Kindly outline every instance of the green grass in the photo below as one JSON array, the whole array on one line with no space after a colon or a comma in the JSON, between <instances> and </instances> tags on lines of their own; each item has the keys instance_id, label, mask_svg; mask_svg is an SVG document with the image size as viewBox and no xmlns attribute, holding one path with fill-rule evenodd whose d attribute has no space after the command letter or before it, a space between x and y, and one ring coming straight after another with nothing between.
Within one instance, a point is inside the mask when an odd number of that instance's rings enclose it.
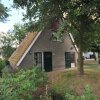
<instances>
[{"instance_id":1,"label":"green grass","mask_svg":"<svg viewBox=\"0 0 100 100\"><path fill-rule=\"evenodd\" d=\"M100 97L100 65L98 64L96 63L98 62L92 61L86 61L84 65L85 73L86 74L82 76L81 77L78 73L77 69L67 70L62 72L56 73L54 73L53 78L51 84L52 89L55 91L55 92L64 94L66 91L72 93L72 94L74 93L79 95L83 94L84 88L88 85L93 88L94 94L98 97Z\"/></svg>"},{"instance_id":2,"label":"green grass","mask_svg":"<svg viewBox=\"0 0 100 100\"><path fill-rule=\"evenodd\" d=\"M84 62L84 69L86 69L96 71L100 71L100 64L98 64L98 62L93 60L89 60L88 62L88 60Z\"/></svg>"}]
</instances>

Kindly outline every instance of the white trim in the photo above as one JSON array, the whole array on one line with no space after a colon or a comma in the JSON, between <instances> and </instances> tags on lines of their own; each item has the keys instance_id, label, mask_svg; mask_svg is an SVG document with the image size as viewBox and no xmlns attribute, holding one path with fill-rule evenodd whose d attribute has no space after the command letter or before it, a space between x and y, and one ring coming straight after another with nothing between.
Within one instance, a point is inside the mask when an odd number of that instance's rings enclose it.
<instances>
[{"instance_id":1,"label":"white trim","mask_svg":"<svg viewBox=\"0 0 100 100\"><path fill-rule=\"evenodd\" d=\"M44 52L42 52L42 71L44 71Z\"/></svg>"},{"instance_id":2,"label":"white trim","mask_svg":"<svg viewBox=\"0 0 100 100\"><path fill-rule=\"evenodd\" d=\"M20 59L16 65L19 66L22 61L28 52L36 41L42 32L41 30L39 33L37 33L36 37L35 37L30 45L24 53L23 55Z\"/></svg>"},{"instance_id":3,"label":"white trim","mask_svg":"<svg viewBox=\"0 0 100 100\"><path fill-rule=\"evenodd\" d=\"M75 41L71 33L69 33L69 35L71 39L74 44L74 46L77 52L78 52L78 48L76 44L75 45Z\"/></svg>"}]
</instances>

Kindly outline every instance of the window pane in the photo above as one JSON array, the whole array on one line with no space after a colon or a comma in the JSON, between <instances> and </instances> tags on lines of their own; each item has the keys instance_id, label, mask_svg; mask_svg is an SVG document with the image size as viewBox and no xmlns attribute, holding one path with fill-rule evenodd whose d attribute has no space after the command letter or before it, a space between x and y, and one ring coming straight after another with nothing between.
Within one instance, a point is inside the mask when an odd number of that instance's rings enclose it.
<instances>
[{"instance_id":1,"label":"window pane","mask_svg":"<svg viewBox=\"0 0 100 100\"><path fill-rule=\"evenodd\" d=\"M37 66L42 67L42 53L40 52L35 52L34 55L34 59Z\"/></svg>"}]
</instances>

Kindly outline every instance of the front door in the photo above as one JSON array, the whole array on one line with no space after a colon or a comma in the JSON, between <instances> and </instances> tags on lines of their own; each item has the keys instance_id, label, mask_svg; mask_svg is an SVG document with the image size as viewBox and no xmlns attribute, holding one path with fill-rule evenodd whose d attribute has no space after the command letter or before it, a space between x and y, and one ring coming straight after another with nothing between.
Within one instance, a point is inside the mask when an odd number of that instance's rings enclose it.
<instances>
[{"instance_id":1,"label":"front door","mask_svg":"<svg viewBox=\"0 0 100 100\"><path fill-rule=\"evenodd\" d=\"M67 68L71 68L71 56L70 52L65 52L65 67Z\"/></svg>"},{"instance_id":2,"label":"front door","mask_svg":"<svg viewBox=\"0 0 100 100\"><path fill-rule=\"evenodd\" d=\"M52 52L44 52L44 68L46 72L52 71Z\"/></svg>"}]
</instances>

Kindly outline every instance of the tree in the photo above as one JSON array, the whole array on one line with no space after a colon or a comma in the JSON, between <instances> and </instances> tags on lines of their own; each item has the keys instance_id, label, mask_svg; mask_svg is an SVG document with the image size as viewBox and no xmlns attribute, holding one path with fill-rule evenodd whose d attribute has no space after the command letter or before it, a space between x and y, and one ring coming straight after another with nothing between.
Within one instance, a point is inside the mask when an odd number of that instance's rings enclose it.
<instances>
[{"instance_id":1,"label":"tree","mask_svg":"<svg viewBox=\"0 0 100 100\"><path fill-rule=\"evenodd\" d=\"M97 28L98 32L97 30L95 33L94 39L93 37L91 44L90 42L90 45L88 49L88 51L97 52L98 54L98 62L100 63L99 59L100 61L100 28L99 30L100 22L98 26L99 27L94 27Z\"/></svg>"},{"instance_id":2,"label":"tree","mask_svg":"<svg viewBox=\"0 0 100 100\"><path fill-rule=\"evenodd\" d=\"M19 44L25 37L27 32L27 29L25 25L17 24L15 24L14 27L13 31L11 32L14 33L14 37L18 40Z\"/></svg>"},{"instance_id":3,"label":"tree","mask_svg":"<svg viewBox=\"0 0 100 100\"><path fill-rule=\"evenodd\" d=\"M7 35L4 36L2 36L0 40L2 44L3 54L3 55L5 59L5 60L9 60L8 59L11 55L15 49L14 45L17 45L15 43L15 39L9 32L6 34L7 33L3 33Z\"/></svg>"},{"instance_id":4,"label":"tree","mask_svg":"<svg viewBox=\"0 0 100 100\"><path fill-rule=\"evenodd\" d=\"M6 7L4 7L4 5L0 3L0 22L3 22L7 20L5 19L9 16L7 12L8 12L8 8Z\"/></svg>"},{"instance_id":5,"label":"tree","mask_svg":"<svg viewBox=\"0 0 100 100\"><path fill-rule=\"evenodd\" d=\"M94 27L96 24L98 27L98 24L100 20L100 0L13 0L16 7L20 7L28 9L26 11L26 15L23 16L27 19L29 19L37 26L38 24L39 29L40 29L46 26L55 20L60 19L62 20L62 23L60 28L59 28L57 33L59 33L60 31L61 34L70 32L71 33L72 33L75 38L75 41L79 49L78 56L79 57L78 60L79 65L78 67L80 75L82 75L84 74L83 63L83 59L82 54L85 49L87 49L89 44L90 44L91 40L92 39L94 34L92 34L96 31ZM35 21L32 19L36 19Z\"/></svg>"}]
</instances>

